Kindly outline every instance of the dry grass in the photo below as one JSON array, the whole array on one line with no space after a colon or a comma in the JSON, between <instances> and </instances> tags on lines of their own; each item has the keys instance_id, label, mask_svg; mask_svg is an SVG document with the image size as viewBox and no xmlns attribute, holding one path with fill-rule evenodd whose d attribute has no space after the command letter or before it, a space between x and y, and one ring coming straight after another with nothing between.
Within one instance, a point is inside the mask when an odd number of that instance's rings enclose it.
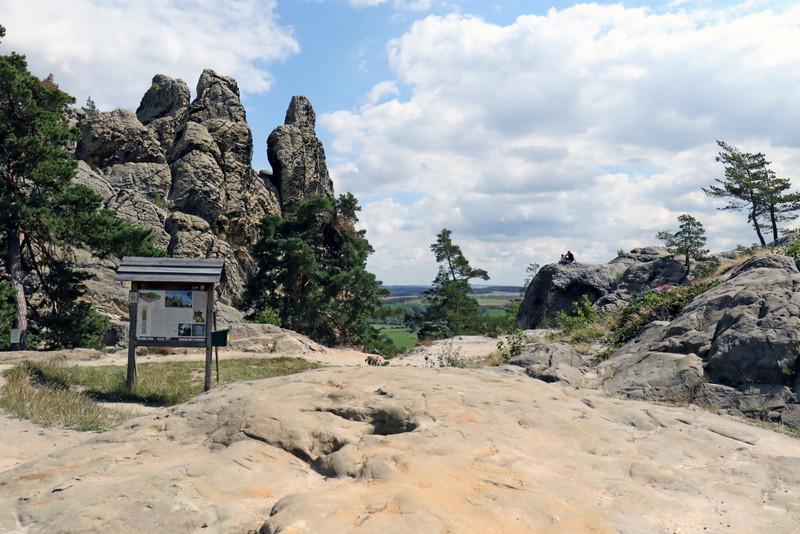
<instances>
[{"instance_id":1,"label":"dry grass","mask_svg":"<svg viewBox=\"0 0 800 534\"><path fill-rule=\"evenodd\" d=\"M743 263L752 257L758 254L767 254L773 251L769 249L759 249L750 253L739 256L723 264L712 274L707 278L712 279L724 274Z\"/></svg>"},{"instance_id":2,"label":"dry grass","mask_svg":"<svg viewBox=\"0 0 800 534\"><path fill-rule=\"evenodd\" d=\"M100 406L97 401L146 403L164 406L179 404L203 392L203 361L166 362L149 362L138 365L136 383L130 392L125 387L126 370L124 366L90 366L70 365L57 359L22 361L6 372L7 382L0 393L0 406L14 416L28 419L45 426L62 426L73 429L103 431L135 415ZM245 359L227 360L220 370L220 385L229 383L287 375L319 367L317 364L298 358Z\"/></svg>"},{"instance_id":3,"label":"dry grass","mask_svg":"<svg viewBox=\"0 0 800 534\"><path fill-rule=\"evenodd\" d=\"M43 426L61 426L78 430L103 431L114 427L126 420L136 416L131 412L110 409L99 405L84 395L74 393L57 378L46 380L26 362L10 370L7 374L7 381L0 396L0 406L8 413L20 418L28 419ZM44 364L49 368L54 369L53 364Z\"/></svg>"}]
</instances>

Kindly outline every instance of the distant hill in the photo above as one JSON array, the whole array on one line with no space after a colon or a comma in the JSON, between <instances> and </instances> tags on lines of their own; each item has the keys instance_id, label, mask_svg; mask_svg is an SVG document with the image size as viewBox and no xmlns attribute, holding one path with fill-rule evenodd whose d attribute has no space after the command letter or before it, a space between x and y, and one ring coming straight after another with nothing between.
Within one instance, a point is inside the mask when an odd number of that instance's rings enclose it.
<instances>
[{"instance_id":1,"label":"distant hill","mask_svg":"<svg viewBox=\"0 0 800 534\"><path fill-rule=\"evenodd\" d=\"M389 299L400 298L422 298L422 293L426 290L430 289L430 286L414 285L385 285L381 287L390 291ZM474 285L472 295L488 295L492 294L503 295L510 295L514 298L519 295L520 287L514 286L475 285Z\"/></svg>"}]
</instances>

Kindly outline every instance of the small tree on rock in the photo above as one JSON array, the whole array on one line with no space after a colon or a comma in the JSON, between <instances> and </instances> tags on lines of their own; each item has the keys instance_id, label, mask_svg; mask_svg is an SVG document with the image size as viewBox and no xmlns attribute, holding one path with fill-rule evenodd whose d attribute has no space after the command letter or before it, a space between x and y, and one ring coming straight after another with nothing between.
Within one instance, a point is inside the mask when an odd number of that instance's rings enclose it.
<instances>
[{"instance_id":1,"label":"small tree on rock","mask_svg":"<svg viewBox=\"0 0 800 534\"><path fill-rule=\"evenodd\" d=\"M800 210L800 194L787 192L791 185L788 179L776 177L775 173L768 167L770 163L762 153L746 153L722 141L716 141L721 149L715 160L725 167L725 179L714 179L720 185L713 185L702 189L706 195L717 198L730 198L728 205L718 209L725 210L746 210L748 214L748 221L753 225L762 247L766 247L766 241L762 233L762 228L771 228L774 241L778 239L778 222L794 220L797 216L790 213Z\"/></svg>"},{"instance_id":2,"label":"small tree on rock","mask_svg":"<svg viewBox=\"0 0 800 534\"><path fill-rule=\"evenodd\" d=\"M667 231L658 232L657 239L664 241L669 252L675 255L684 255L685 259L686 273L684 278L688 278L690 265L690 259L701 260L709 251L702 248L706 242L705 230L700 222L692 216L688 214L683 214L678 217L680 225L679 230L674 233Z\"/></svg>"}]
</instances>

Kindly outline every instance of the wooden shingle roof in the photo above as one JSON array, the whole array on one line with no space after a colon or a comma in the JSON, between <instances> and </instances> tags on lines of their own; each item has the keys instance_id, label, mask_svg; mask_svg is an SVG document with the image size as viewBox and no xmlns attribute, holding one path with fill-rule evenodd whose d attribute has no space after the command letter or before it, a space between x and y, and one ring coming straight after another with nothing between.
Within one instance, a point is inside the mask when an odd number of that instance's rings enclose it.
<instances>
[{"instance_id":1,"label":"wooden shingle roof","mask_svg":"<svg viewBox=\"0 0 800 534\"><path fill-rule=\"evenodd\" d=\"M122 261L113 280L120 281L155 282L181 282L204 283L217 283L226 281L223 259L162 258L146 257L126 257Z\"/></svg>"}]
</instances>

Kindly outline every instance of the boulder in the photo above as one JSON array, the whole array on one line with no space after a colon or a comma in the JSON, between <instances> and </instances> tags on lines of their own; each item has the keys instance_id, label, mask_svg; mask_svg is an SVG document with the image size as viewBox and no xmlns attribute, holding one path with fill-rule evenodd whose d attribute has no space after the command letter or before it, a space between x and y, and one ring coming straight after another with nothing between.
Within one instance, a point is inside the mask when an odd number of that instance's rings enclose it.
<instances>
[{"instance_id":1,"label":"boulder","mask_svg":"<svg viewBox=\"0 0 800 534\"><path fill-rule=\"evenodd\" d=\"M314 195L334 196L333 184L329 176L323 147L315 132L315 114L311 105L305 96L293 96L285 118L285 124L274 129L267 139L267 155L273 170L273 180L280 196L281 207L284 213L303 201Z\"/></svg>"},{"instance_id":2,"label":"boulder","mask_svg":"<svg viewBox=\"0 0 800 534\"><path fill-rule=\"evenodd\" d=\"M523 367L528 367L532 365L541 365L548 367L561 363L574 367L581 367L585 363L582 356L571 346L565 343L555 343L539 342L526 344L521 354L510 359L507 364Z\"/></svg>"},{"instance_id":3,"label":"boulder","mask_svg":"<svg viewBox=\"0 0 800 534\"><path fill-rule=\"evenodd\" d=\"M246 116L245 108L241 103L238 85L235 79L220 75L210 69L205 69L200 76L196 89L197 97L191 104L188 111L188 120L201 123L211 119L222 119L232 122L246 122Z\"/></svg>"},{"instance_id":4,"label":"boulder","mask_svg":"<svg viewBox=\"0 0 800 534\"><path fill-rule=\"evenodd\" d=\"M596 265L575 263L566 265L558 264L551 264L543 266L534 277L526 291L517 316L517 325L521 330L550 327L559 312L571 313L576 303L580 303L585 295L591 304L614 289L618 279L626 269L625 265L619 263Z\"/></svg>"},{"instance_id":5,"label":"boulder","mask_svg":"<svg viewBox=\"0 0 800 534\"><path fill-rule=\"evenodd\" d=\"M566 265L560 264L548 264L539 270L527 289L517 316L517 326L522 329L550 327L560 312L571 313L576 303L580 303L585 295L598 312L611 312L621 309L637 294L687 283L684 264L672 257L664 247L635 248L629 253L622 254L606 264L598 265L575 263Z\"/></svg>"},{"instance_id":6,"label":"boulder","mask_svg":"<svg viewBox=\"0 0 800 534\"><path fill-rule=\"evenodd\" d=\"M158 119L169 117L177 117L184 113L189 106L191 94L188 86L182 79L174 79L162 74L158 74L153 77L151 86L143 97L136 111L136 116L143 125L147 125Z\"/></svg>"},{"instance_id":7,"label":"boulder","mask_svg":"<svg viewBox=\"0 0 800 534\"><path fill-rule=\"evenodd\" d=\"M167 163L160 144L151 131L144 127L133 112L121 109L110 112L104 112L81 121L80 126L82 136L78 143L76 150L76 155L94 169L101 169L115 164L134 163Z\"/></svg>"},{"instance_id":8,"label":"boulder","mask_svg":"<svg viewBox=\"0 0 800 534\"><path fill-rule=\"evenodd\" d=\"M600 365L601 374L610 378L602 385L606 391L641 398L662 398L665 386L674 393L685 394L691 391L694 383L710 382L721 386L706 385L701 391L694 391L705 404L752 413L777 409L791 402L798 393L798 350L800 346L800 297L795 290L800 284L800 275L793 259L781 255L759 254L738 265L721 284L698 296L673 321L654 323L644 330L638 338L622 347L608 360ZM658 387L650 381L657 369ZM764 393L755 394L753 389L757 384Z\"/></svg>"},{"instance_id":9,"label":"boulder","mask_svg":"<svg viewBox=\"0 0 800 534\"><path fill-rule=\"evenodd\" d=\"M584 379L584 373L578 369L564 362L560 362L541 370L532 370L537 366L532 366L527 369L527 374L533 378L550 383L561 382L573 386L578 386L582 384Z\"/></svg>"},{"instance_id":10,"label":"boulder","mask_svg":"<svg viewBox=\"0 0 800 534\"><path fill-rule=\"evenodd\" d=\"M185 124L191 95L188 86L183 80L171 78L158 73L153 79L150 89L146 92L137 110L137 117L156 137L160 143L163 150L168 153L171 149L179 132Z\"/></svg>"}]
</instances>

